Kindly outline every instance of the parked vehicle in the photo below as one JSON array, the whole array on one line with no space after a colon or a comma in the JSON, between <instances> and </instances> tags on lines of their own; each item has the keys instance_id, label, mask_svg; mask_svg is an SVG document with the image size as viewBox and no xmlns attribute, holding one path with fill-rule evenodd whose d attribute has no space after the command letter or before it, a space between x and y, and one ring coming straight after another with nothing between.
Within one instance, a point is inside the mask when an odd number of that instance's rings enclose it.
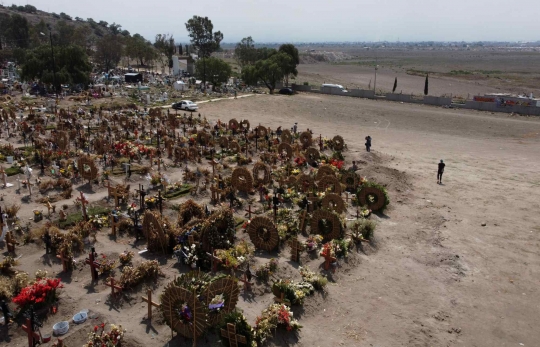
<instances>
[{"instance_id":1,"label":"parked vehicle","mask_svg":"<svg viewBox=\"0 0 540 347\"><path fill-rule=\"evenodd\" d=\"M185 110L193 112L198 110L198 108L197 104L189 100L182 100L182 101L172 104L172 108L178 110Z\"/></svg>"},{"instance_id":2,"label":"parked vehicle","mask_svg":"<svg viewBox=\"0 0 540 347\"><path fill-rule=\"evenodd\" d=\"M326 92L324 91L342 92L348 92L342 85L334 84L323 84L321 87L321 91Z\"/></svg>"},{"instance_id":3,"label":"parked vehicle","mask_svg":"<svg viewBox=\"0 0 540 347\"><path fill-rule=\"evenodd\" d=\"M293 95L294 93L294 91L290 88L283 88L279 90L279 94L288 95Z\"/></svg>"}]
</instances>

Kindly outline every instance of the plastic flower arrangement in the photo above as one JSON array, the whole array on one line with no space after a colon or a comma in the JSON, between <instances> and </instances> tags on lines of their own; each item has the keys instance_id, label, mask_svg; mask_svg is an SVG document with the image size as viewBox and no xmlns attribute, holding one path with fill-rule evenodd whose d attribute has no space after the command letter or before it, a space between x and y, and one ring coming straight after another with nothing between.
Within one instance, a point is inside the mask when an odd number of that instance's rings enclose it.
<instances>
[{"instance_id":1,"label":"plastic flower arrangement","mask_svg":"<svg viewBox=\"0 0 540 347\"><path fill-rule=\"evenodd\" d=\"M36 310L54 303L57 299L57 289L63 288L60 278L43 278L37 280L30 285L22 289L20 293L12 300L23 312L32 305L33 305Z\"/></svg>"},{"instance_id":2,"label":"plastic flower arrangement","mask_svg":"<svg viewBox=\"0 0 540 347\"><path fill-rule=\"evenodd\" d=\"M180 309L177 310L177 314L183 324L192 324L193 318L193 316L191 310L187 304L188 303L183 303L185 304L182 304Z\"/></svg>"},{"instance_id":3,"label":"plastic flower arrangement","mask_svg":"<svg viewBox=\"0 0 540 347\"><path fill-rule=\"evenodd\" d=\"M197 248L195 244L190 245L192 246L183 246L183 252L185 256L184 259L184 263L187 265L195 264L198 260L197 252Z\"/></svg>"},{"instance_id":4,"label":"plastic flower arrangement","mask_svg":"<svg viewBox=\"0 0 540 347\"><path fill-rule=\"evenodd\" d=\"M276 272L276 271L278 267L278 263L277 259L272 258L269 262L261 266L256 269L256 275L258 280L264 281L268 281L271 275Z\"/></svg>"},{"instance_id":5,"label":"plastic flower arrangement","mask_svg":"<svg viewBox=\"0 0 540 347\"><path fill-rule=\"evenodd\" d=\"M310 235L306 241L305 242L305 247L308 252L313 251L320 247L322 243L323 239L324 238L320 235Z\"/></svg>"},{"instance_id":6,"label":"plastic flower arrangement","mask_svg":"<svg viewBox=\"0 0 540 347\"><path fill-rule=\"evenodd\" d=\"M99 271L102 273L106 273L112 271L116 266L118 261L109 259L103 254L96 261L99 265Z\"/></svg>"},{"instance_id":7,"label":"plastic flower arrangement","mask_svg":"<svg viewBox=\"0 0 540 347\"><path fill-rule=\"evenodd\" d=\"M134 256L134 252L132 251L126 251L128 252L124 252L119 255L119 260L122 265L126 265L130 263L132 260Z\"/></svg>"},{"instance_id":8,"label":"plastic flower arrangement","mask_svg":"<svg viewBox=\"0 0 540 347\"><path fill-rule=\"evenodd\" d=\"M298 331L303 327L293 318L293 314L287 306L282 304L272 304L262 312L261 316L257 317L256 324L254 328L254 337L257 342L261 344L268 338L272 336L272 331L279 326L285 327L287 331Z\"/></svg>"},{"instance_id":9,"label":"plastic flower arrangement","mask_svg":"<svg viewBox=\"0 0 540 347\"><path fill-rule=\"evenodd\" d=\"M225 303L225 298L223 294L218 294L220 295L216 295L210 302L208 307L211 313L219 313L220 310L224 307Z\"/></svg>"},{"instance_id":10,"label":"plastic flower arrangement","mask_svg":"<svg viewBox=\"0 0 540 347\"><path fill-rule=\"evenodd\" d=\"M312 295L314 292L314 287L309 283L305 282L295 283L294 281L284 280L279 280L274 282L272 286L272 291L275 296L280 298L283 293L284 298L289 301L291 305L303 305L304 300L306 296Z\"/></svg>"},{"instance_id":11,"label":"plastic flower arrangement","mask_svg":"<svg viewBox=\"0 0 540 347\"><path fill-rule=\"evenodd\" d=\"M216 251L216 255L220 260L223 267L230 269L237 269L241 265L245 263L247 259L254 251L252 247L244 240L242 240L235 246L229 249L225 250L221 249Z\"/></svg>"},{"instance_id":12,"label":"plastic flower arrangement","mask_svg":"<svg viewBox=\"0 0 540 347\"><path fill-rule=\"evenodd\" d=\"M111 347L120 346L123 337L125 332L121 325L117 325L111 324L110 328L110 332L105 332L105 324L101 323L103 324L94 326L93 332L89 333L88 338L88 342L82 347ZM100 330L101 328L101 332L97 332Z\"/></svg>"}]
</instances>

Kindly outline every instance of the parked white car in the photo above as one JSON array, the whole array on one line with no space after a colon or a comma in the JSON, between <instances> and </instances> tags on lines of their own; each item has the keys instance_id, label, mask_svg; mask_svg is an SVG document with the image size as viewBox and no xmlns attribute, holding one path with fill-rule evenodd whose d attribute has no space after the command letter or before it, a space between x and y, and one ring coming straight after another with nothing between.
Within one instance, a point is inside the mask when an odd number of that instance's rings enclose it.
<instances>
[{"instance_id":1,"label":"parked white car","mask_svg":"<svg viewBox=\"0 0 540 347\"><path fill-rule=\"evenodd\" d=\"M193 112L198 110L198 108L197 104L189 100L182 100L182 101L172 104L172 108L175 109L181 110L185 110Z\"/></svg>"}]
</instances>

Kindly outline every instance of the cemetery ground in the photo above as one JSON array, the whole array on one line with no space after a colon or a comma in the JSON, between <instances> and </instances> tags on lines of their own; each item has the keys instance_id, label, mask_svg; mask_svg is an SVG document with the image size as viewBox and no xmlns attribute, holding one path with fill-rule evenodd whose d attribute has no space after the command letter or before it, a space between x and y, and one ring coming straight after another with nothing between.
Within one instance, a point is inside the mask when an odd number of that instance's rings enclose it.
<instances>
[{"instance_id":1,"label":"cemetery ground","mask_svg":"<svg viewBox=\"0 0 540 347\"><path fill-rule=\"evenodd\" d=\"M353 248L347 258L339 258L335 272L324 271L324 258L302 252L301 265L328 276L330 282L325 291L306 298L304 305L293 307L294 315L303 327L297 335L281 330L266 342L268 346L513 346L534 346L540 338L536 323L540 308L538 247L540 235L537 213L539 207L538 150L540 139L539 119L368 100L307 94L300 94L292 97L263 95L235 100L224 100L201 105L199 112L211 122L248 119L253 127L261 124L274 130L279 126L287 129L297 122L300 132L311 128L315 142L320 134L324 137L342 136L348 148L344 153L347 168L355 159L359 167L358 174L386 187L391 203L384 213L373 213L370 218L377 223L373 239ZM68 346L82 346L95 326L102 323L120 324L126 329L124 346L163 346L171 339L171 331L156 307L151 322L146 319L147 305L141 298L152 288L154 302L173 279L189 271L189 267L166 255L150 252L137 253L147 248L146 240L134 241L134 235L123 232L112 238L110 228L104 228L96 233L96 243L89 239L99 256L115 259L126 250L135 252L133 265L149 259L158 261L163 274L157 279L124 291L115 298L106 284L108 275L101 275L93 284L89 265L84 264L89 248L76 257L75 270L62 273L62 264L54 255L46 255L42 242L31 243L17 246L18 264L15 268L33 275L37 269L46 270L51 277L59 276L64 284L57 312L43 322L42 332L50 332L54 323L67 320L82 309L89 309L96 317L80 325L72 325L63 342ZM240 290L238 305L252 326L262 310L275 300L270 285L254 279L252 291ZM57 202L57 211L50 220L56 222L61 204L68 204L68 218L78 212L73 202L83 191L92 208L114 208L114 199L107 200L108 190L101 184L88 185L81 180L73 182L73 198ZM290 260L290 247L282 244L277 251L256 251L250 265L253 270L273 257L279 262L274 278L299 280L298 263ZM33 217L33 210L45 210L35 191L31 201L24 199L28 194L26 188L17 193L16 175L6 178L13 186L2 190L4 207L19 202L22 206L18 214L23 225ZM210 202L209 192L165 201L163 214L174 222L178 213L170 208L191 198L202 205ZM16 325L0 331L1 340L15 346L27 346L27 335ZM249 241L251 237L241 229L248 205L246 199L243 208L236 208L237 238ZM140 184L150 184L142 175L132 173L128 203L140 201L133 194ZM197 346L219 346L218 335L210 334L197 339ZM441 158L447 163L442 185L436 185L436 165ZM183 179L183 167L162 170L172 182ZM171 346L193 344L176 333ZM30 230L41 228L48 221L46 208L43 220L37 223L30 221ZM372 152L366 153L364 144L367 134L373 138ZM123 177L111 175L111 185L123 184ZM346 217L355 220L356 208L349 205ZM200 166L212 171L205 159ZM39 174L39 165L34 167L34 178ZM259 201L257 194L245 196ZM115 268L117 280L121 273ZM192 171L197 165L190 162ZM7 255L5 243L2 250Z\"/></svg>"}]
</instances>

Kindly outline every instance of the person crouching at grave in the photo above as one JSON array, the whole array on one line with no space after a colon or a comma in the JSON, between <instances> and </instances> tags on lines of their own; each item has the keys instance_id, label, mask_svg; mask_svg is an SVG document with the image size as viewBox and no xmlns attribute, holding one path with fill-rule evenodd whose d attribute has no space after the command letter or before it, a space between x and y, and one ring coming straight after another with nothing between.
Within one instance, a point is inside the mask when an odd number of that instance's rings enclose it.
<instances>
[{"instance_id":1,"label":"person crouching at grave","mask_svg":"<svg viewBox=\"0 0 540 347\"><path fill-rule=\"evenodd\" d=\"M49 254L52 250L52 239L48 229L43 236L43 240L45 244L46 252L46 254Z\"/></svg>"},{"instance_id":2,"label":"person crouching at grave","mask_svg":"<svg viewBox=\"0 0 540 347\"><path fill-rule=\"evenodd\" d=\"M12 316L12 314L5 300L2 300L1 305L0 303L1 308L4 318L4 326L8 326L9 323Z\"/></svg>"}]
</instances>

